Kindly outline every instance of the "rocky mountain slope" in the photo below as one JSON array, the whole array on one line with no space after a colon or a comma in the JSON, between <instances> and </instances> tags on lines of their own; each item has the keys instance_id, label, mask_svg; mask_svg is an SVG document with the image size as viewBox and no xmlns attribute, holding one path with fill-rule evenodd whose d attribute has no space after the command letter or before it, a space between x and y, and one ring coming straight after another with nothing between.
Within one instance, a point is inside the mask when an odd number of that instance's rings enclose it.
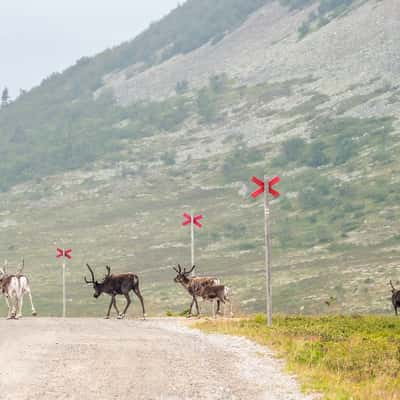
<instances>
[{"instance_id":1,"label":"rocky mountain slope","mask_svg":"<svg viewBox=\"0 0 400 400\"><path fill-rule=\"evenodd\" d=\"M43 84L0 111L1 170L0 219L0 252L14 264L23 253L43 314L59 314L60 272L53 254L55 247L73 247L74 255L68 274L69 308L71 315L98 314L107 301L95 303L91 291L83 286L84 262L93 262L101 278L106 263L119 270L133 270L140 274L149 310L161 314L168 310L183 310L188 300L181 288L174 286L172 265L189 263L189 232L180 226L182 213L191 209L204 213L204 228L196 232L196 261L199 272L218 275L233 288L238 311L264 310L263 234L261 202L249 199L251 175L281 174L281 199L273 201L274 293L276 312L387 312L390 308L387 281L399 279L400 240L399 205L400 166L396 156L399 144L400 60L400 6L396 0L255 1L251 2L230 1L235 17L202 36L191 30L191 45L177 41L150 41L156 37L167 38L169 17L177 31L221 17L220 1L210 8L207 0L187 2L168 17L131 42L91 59L83 59L63 74L50 77ZM154 43L152 57L139 57L140 43Z\"/></svg>"}]
</instances>

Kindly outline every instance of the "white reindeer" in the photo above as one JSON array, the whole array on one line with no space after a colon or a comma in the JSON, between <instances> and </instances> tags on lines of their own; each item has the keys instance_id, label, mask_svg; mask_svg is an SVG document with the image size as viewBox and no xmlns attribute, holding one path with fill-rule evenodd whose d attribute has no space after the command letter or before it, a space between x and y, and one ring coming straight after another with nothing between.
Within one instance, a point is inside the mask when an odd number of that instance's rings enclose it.
<instances>
[{"instance_id":1,"label":"white reindeer","mask_svg":"<svg viewBox=\"0 0 400 400\"><path fill-rule=\"evenodd\" d=\"M5 297L8 308L8 314L7 319L19 319L22 315L23 298L25 294L28 294L30 300L32 311L32 315L37 315L33 302L28 279L25 275L22 275L22 271L24 267L24 259L22 259L22 263L16 274L8 274L7 269L7 261L5 262L4 269L0 269L0 291Z\"/></svg>"}]
</instances>

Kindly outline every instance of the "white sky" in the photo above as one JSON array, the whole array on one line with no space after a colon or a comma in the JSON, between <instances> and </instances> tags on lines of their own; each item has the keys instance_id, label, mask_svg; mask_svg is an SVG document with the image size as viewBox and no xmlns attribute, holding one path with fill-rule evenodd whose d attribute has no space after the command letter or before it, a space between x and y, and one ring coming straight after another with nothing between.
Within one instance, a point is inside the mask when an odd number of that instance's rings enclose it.
<instances>
[{"instance_id":1,"label":"white sky","mask_svg":"<svg viewBox=\"0 0 400 400\"><path fill-rule=\"evenodd\" d=\"M73 64L81 57L93 55L109 47L117 45L134 37L148 26L150 22L158 20L178 5L179 0L38 0L0 0L0 90L5 86L9 88L11 97L15 97L19 92L20 88L28 89L40 83L42 79L56 71L61 71Z\"/></svg>"}]
</instances>

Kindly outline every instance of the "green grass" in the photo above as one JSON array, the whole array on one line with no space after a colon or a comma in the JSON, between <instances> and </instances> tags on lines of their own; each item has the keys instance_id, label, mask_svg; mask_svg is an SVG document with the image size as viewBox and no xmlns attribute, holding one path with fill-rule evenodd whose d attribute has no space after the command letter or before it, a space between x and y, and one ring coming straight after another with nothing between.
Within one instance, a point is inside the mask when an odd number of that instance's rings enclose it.
<instances>
[{"instance_id":1,"label":"green grass","mask_svg":"<svg viewBox=\"0 0 400 400\"><path fill-rule=\"evenodd\" d=\"M272 328L267 328L263 314L248 319L199 322L196 327L205 331L244 336L273 348L278 356L286 359L288 369L292 372L296 373L305 390L321 392L326 400L400 400L400 319L393 317L371 316L327 316L315 317L293 316L275 316Z\"/></svg>"}]
</instances>

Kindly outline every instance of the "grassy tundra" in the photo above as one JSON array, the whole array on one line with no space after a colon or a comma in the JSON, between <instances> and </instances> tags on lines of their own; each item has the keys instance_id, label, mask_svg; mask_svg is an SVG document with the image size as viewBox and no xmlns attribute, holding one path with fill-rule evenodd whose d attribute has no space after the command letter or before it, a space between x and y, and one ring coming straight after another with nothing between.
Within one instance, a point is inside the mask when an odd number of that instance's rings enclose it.
<instances>
[{"instance_id":1,"label":"grassy tundra","mask_svg":"<svg viewBox=\"0 0 400 400\"><path fill-rule=\"evenodd\" d=\"M332 316L314 317L292 316L275 316L273 328L267 328L264 316L256 316L252 318L228 321L207 321L198 323L197 327L205 331L244 336L273 348L279 356L286 358L289 371L297 374L305 391L315 390L322 393L325 400L400 400L400 320L393 317L371 316Z\"/></svg>"}]
</instances>

